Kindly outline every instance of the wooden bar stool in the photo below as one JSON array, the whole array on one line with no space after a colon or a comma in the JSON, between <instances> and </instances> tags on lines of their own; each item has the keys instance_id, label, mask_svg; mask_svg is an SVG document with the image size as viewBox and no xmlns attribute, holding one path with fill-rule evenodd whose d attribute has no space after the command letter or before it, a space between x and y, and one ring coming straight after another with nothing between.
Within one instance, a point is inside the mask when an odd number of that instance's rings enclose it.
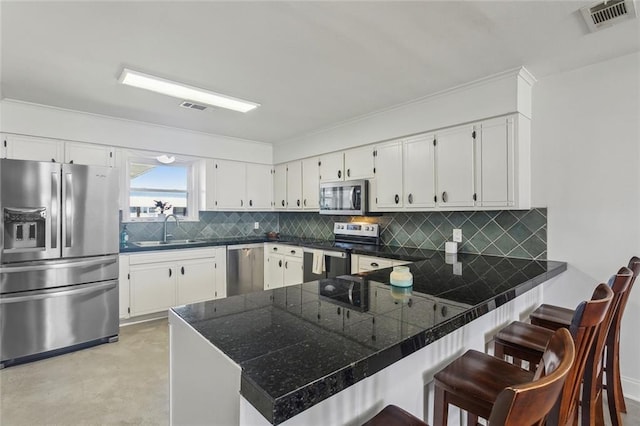
<instances>
[{"instance_id":1,"label":"wooden bar stool","mask_svg":"<svg viewBox=\"0 0 640 426\"><path fill-rule=\"evenodd\" d=\"M583 375L577 378L583 382L582 393L582 421L583 425L603 424L602 394L601 390L602 372L601 366L602 354L608 330L613 314L620 299L627 290L633 274L628 268L624 267L618 271L611 282L613 297L594 338L590 349L586 354L584 371ZM541 352L536 353L542 341L552 335L553 331L539 326L518 322L514 322L495 335L495 355L499 357L509 355L528 361L530 366L536 365ZM598 298L605 284L600 284L594 292L593 299ZM574 329L570 326L572 333Z\"/></svg>"},{"instance_id":2,"label":"wooden bar stool","mask_svg":"<svg viewBox=\"0 0 640 426\"><path fill-rule=\"evenodd\" d=\"M487 361L487 355L473 351L466 354L435 375L435 420L436 426L446 425L447 420L448 404L453 404L468 412L468 423L476 425L477 417L488 418L499 391L507 385L526 381L533 373L513 364L507 368L503 359L493 358L497 361ZM547 424L556 425L565 425L569 421L577 420L577 398L588 354L599 326L604 318L613 296L612 290L605 284L601 284L597 289L592 300L580 304L570 331L575 343L575 361L568 375L561 395L547 418Z\"/></svg>"},{"instance_id":3,"label":"wooden bar stool","mask_svg":"<svg viewBox=\"0 0 640 426\"><path fill-rule=\"evenodd\" d=\"M622 319L629 296L634 283L640 272L640 258L633 256L628 263L629 268L634 273L626 293L621 298L615 310L607 335L603 357L606 385L602 385L607 390L607 399L610 417L613 426L622 425L621 413L626 413L626 406L621 384L619 361L620 332ZM574 312L573 310L552 305L543 304L530 315L531 323L554 330L561 327L568 327Z\"/></svg>"},{"instance_id":4,"label":"wooden bar stool","mask_svg":"<svg viewBox=\"0 0 640 426\"><path fill-rule=\"evenodd\" d=\"M515 426L541 424L560 394L575 357L575 350L572 337L566 329L559 329L551 338L544 354L539 368L534 375L526 372L532 379L522 383L508 385L498 392L491 409L488 419L491 426ZM389 405L368 422L364 426L426 426L427 424L409 413L394 405ZM476 351L470 351L451 364L465 363L457 361L466 358L470 352L475 352L474 358L483 359L494 368L512 370L518 368L513 365ZM434 420L436 424L443 421L437 414Z\"/></svg>"}]
</instances>

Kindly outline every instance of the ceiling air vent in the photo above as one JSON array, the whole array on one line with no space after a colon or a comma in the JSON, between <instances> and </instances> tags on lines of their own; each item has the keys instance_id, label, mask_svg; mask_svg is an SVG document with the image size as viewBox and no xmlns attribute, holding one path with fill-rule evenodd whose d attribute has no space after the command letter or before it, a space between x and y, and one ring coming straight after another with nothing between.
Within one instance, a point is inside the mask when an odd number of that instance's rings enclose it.
<instances>
[{"instance_id":1,"label":"ceiling air vent","mask_svg":"<svg viewBox=\"0 0 640 426\"><path fill-rule=\"evenodd\" d=\"M605 0L594 5L580 9L588 27L591 32L597 31L613 25L625 20L635 18L636 16L636 10L633 0Z\"/></svg>"},{"instance_id":2,"label":"ceiling air vent","mask_svg":"<svg viewBox=\"0 0 640 426\"><path fill-rule=\"evenodd\" d=\"M183 101L180 105L181 107L198 110L201 111L206 109L208 107L201 105L186 101Z\"/></svg>"}]
</instances>

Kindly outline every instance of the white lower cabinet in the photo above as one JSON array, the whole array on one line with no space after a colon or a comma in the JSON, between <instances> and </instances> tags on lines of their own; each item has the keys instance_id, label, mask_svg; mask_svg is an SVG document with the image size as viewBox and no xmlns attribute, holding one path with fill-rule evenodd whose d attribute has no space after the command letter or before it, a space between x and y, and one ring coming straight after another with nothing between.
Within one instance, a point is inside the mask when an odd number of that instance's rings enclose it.
<instances>
[{"instance_id":1,"label":"white lower cabinet","mask_svg":"<svg viewBox=\"0 0 640 426\"><path fill-rule=\"evenodd\" d=\"M135 265L130 265L130 281L131 315L133 316L151 313L168 309L175 304L175 288L176 284L175 265L171 263L151 263L153 264Z\"/></svg>"},{"instance_id":2,"label":"white lower cabinet","mask_svg":"<svg viewBox=\"0 0 640 426\"><path fill-rule=\"evenodd\" d=\"M264 253L265 265L264 263L265 277L264 289L267 290L285 286L301 284L303 281L303 252L302 247L279 244L266 244Z\"/></svg>"},{"instance_id":3,"label":"white lower cabinet","mask_svg":"<svg viewBox=\"0 0 640 426\"><path fill-rule=\"evenodd\" d=\"M213 248L172 250L135 254L129 255L129 276L130 316L136 316L163 311L173 306L226 297L226 246Z\"/></svg>"},{"instance_id":4,"label":"white lower cabinet","mask_svg":"<svg viewBox=\"0 0 640 426\"><path fill-rule=\"evenodd\" d=\"M178 305L187 304L196 301L200 301L215 298L215 287L216 282L215 271L215 260L207 259L200 259L188 260L180 262L177 278L176 295L176 300Z\"/></svg>"},{"instance_id":5,"label":"white lower cabinet","mask_svg":"<svg viewBox=\"0 0 640 426\"><path fill-rule=\"evenodd\" d=\"M285 255L284 265L283 284L285 286L301 284L303 281L303 261L302 257L300 257ZM302 253L302 250L299 251Z\"/></svg>"}]
</instances>

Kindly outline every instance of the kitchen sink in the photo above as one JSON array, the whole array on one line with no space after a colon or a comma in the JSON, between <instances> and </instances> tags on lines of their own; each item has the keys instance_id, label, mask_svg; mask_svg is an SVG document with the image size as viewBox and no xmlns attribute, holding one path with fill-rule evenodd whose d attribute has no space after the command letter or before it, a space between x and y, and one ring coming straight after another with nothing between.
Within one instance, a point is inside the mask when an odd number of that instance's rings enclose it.
<instances>
[{"instance_id":1,"label":"kitchen sink","mask_svg":"<svg viewBox=\"0 0 640 426\"><path fill-rule=\"evenodd\" d=\"M191 239L174 239L166 242L154 240L150 241L143 241L133 242L130 244L140 247L166 246L167 245L181 245L188 244L201 243L202 242L197 240Z\"/></svg>"}]
</instances>

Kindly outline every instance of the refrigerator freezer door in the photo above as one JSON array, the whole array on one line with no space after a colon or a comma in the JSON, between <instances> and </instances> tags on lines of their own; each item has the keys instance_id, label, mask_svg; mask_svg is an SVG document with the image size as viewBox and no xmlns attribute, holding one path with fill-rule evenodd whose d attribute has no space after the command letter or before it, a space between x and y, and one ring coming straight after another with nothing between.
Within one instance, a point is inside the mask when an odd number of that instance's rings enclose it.
<instances>
[{"instance_id":1,"label":"refrigerator freezer door","mask_svg":"<svg viewBox=\"0 0 640 426\"><path fill-rule=\"evenodd\" d=\"M113 280L46 290L32 291L9 295L0 295L0 367L10 364L15 359L107 338L117 335L119 330L118 309L118 280Z\"/></svg>"},{"instance_id":2,"label":"refrigerator freezer door","mask_svg":"<svg viewBox=\"0 0 640 426\"><path fill-rule=\"evenodd\" d=\"M60 229L59 225L60 193L60 164L55 163L2 159L0 163L0 264L15 262L60 258Z\"/></svg>"},{"instance_id":3,"label":"refrigerator freezer door","mask_svg":"<svg viewBox=\"0 0 640 426\"><path fill-rule=\"evenodd\" d=\"M119 180L116 169L105 167L68 164L62 164L62 233L61 237L62 257L70 257L91 256L119 252L118 237L119 218L118 213Z\"/></svg>"}]
</instances>

